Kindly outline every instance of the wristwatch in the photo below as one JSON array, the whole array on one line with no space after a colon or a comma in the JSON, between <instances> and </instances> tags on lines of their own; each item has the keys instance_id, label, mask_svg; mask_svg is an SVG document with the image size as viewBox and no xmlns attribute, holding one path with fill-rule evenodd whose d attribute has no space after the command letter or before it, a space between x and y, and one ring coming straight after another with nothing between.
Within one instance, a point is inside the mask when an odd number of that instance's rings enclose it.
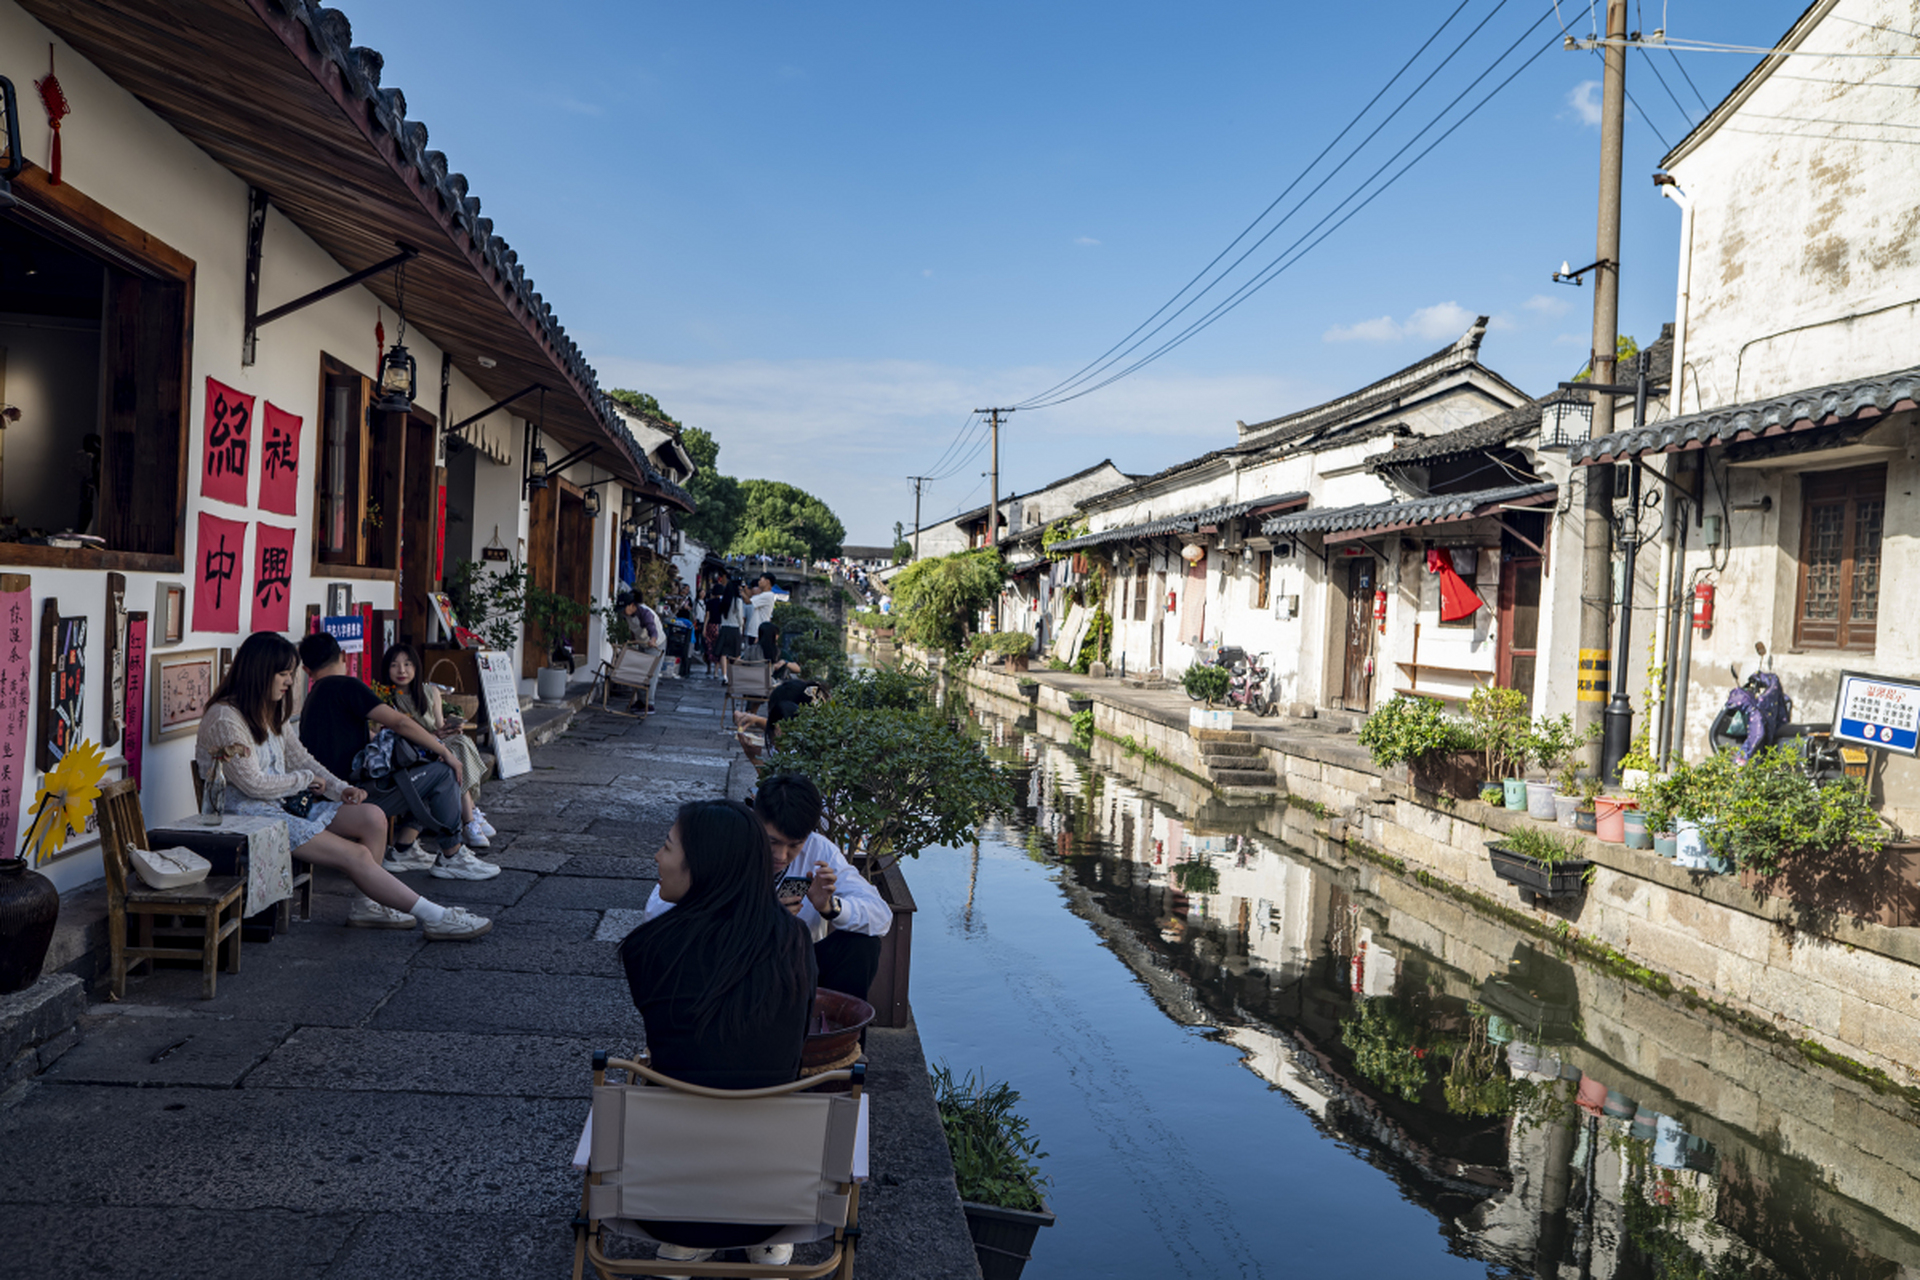
<instances>
[{"instance_id":1,"label":"wristwatch","mask_svg":"<svg viewBox=\"0 0 1920 1280\"><path fill-rule=\"evenodd\" d=\"M830 921L837 919L843 911L843 904L841 898L837 895L833 895L830 899L830 910L821 913L823 919Z\"/></svg>"}]
</instances>

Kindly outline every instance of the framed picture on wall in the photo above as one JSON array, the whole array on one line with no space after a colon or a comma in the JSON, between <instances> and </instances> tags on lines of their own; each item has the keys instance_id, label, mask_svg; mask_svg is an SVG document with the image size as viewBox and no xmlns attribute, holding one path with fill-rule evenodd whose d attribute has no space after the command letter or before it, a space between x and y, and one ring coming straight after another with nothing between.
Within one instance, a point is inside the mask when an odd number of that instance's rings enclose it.
<instances>
[{"instance_id":1,"label":"framed picture on wall","mask_svg":"<svg viewBox=\"0 0 1920 1280\"><path fill-rule=\"evenodd\" d=\"M155 743L195 735L214 687L218 655L213 648L154 654L152 661L149 726L150 740Z\"/></svg>"},{"instance_id":2,"label":"framed picture on wall","mask_svg":"<svg viewBox=\"0 0 1920 1280\"><path fill-rule=\"evenodd\" d=\"M350 583L328 583L326 590L326 616L343 616L352 610L352 588Z\"/></svg>"},{"instance_id":3,"label":"framed picture on wall","mask_svg":"<svg viewBox=\"0 0 1920 1280\"><path fill-rule=\"evenodd\" d=\"M184 637L186 606L186 588L184 582L161 582L156 584L155 605L150 624L149 644L154 647L180 644Z\"/></svg>"}]
</instances>

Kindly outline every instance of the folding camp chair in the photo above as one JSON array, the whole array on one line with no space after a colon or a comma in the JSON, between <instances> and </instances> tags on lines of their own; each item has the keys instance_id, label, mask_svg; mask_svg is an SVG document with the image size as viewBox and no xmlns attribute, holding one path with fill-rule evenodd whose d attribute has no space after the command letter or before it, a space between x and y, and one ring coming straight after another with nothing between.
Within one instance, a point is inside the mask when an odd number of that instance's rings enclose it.
<instances>
[{"instance_id":1,"label":"folding camp chair","mask_svg":"<svg viewBox=\"0 0 1920 1280\"><path fill-rule=\"evenodd\" d=\"M602 711L611 711L606 705L614 684L632 687L650 702L653 684L664 660L664 652L659 649L646 649L639 646L622 646L610 659L603 660L594 678ZM590 689L589 701L594 700Z\"/></svg>"},{"instance_id":2,"label":"folding camp chair","mask_svg":"<svg viewBox=\"0 0 1920 1280\"><path fill-rule=\"evenodd\" d=\"M586 1176L580 1216L575 1219L574 1280L590 1262L596 1276L653 1275L664 1269L686 1276L852 1280L858 1228L859 1124L865 1063L762 1089L728 1091L687 1084L601 1050L593 1055L593 1106L586 1147ZM822 1262L777 1265L609 1258L604 1250L608 1234L659 1243L639 1221L778 1225L780 1229L763 1243L808 1243L832 1239L832 1253ZM627 1071L630 1085L607 1085L608 1066ZM811 1092L820 1086L850 1081L850 1093Z\"/></svg>"},{"instance_id":3,"label":"folding camp chair","mask_svg":"<svg viewBox=\"0 0 1920 1280\"><path fill-rule=\"evenodd\" d=\"M770 700L773 685L771 664L766 662L746 663L734 659L727 668L726 691L722 708L723 720L730 731L733 727L733 712L737 707L752 712L756 704L763 704Z\"/></svg>"}]
</instances>

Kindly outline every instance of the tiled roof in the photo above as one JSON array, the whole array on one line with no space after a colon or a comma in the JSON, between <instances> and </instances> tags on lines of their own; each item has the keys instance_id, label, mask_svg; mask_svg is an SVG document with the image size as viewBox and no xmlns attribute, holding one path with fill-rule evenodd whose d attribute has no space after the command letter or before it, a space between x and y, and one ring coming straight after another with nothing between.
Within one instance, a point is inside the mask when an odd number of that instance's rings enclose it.
<instances>
[{"instance_id":1,"label":"tiled roof","mask_svg":"<svg viewBox=\"0 0 1920 1280\"><path fill-rule=\"evenodd\" d=\"M1307 532L1329 533L1458 521L1472 518L1484 509L1556 493L1557 485L1544 482L1459 493L1337 508L1321 508L1280 515L1263 522L1262 532L1269 536Z\"/></svg>"},{"instance_id":2,"label":"tiled roof","mask_svg":"<svg viewBox=\"0 0 1920 1280\"><path fill-rule=\"evenodd\" d=\"M1740 440L1781 435L1863 417L1914 408L1920 400L1920 365L1894 372L1817 387L1677 417L1575 444L1568 454L1575 464L1607 463L1643 455L1731 444Z\"/></svg>"},{"instance_id":3,"label":"tiled roof","mask_svg":"<svg viewBox=\"0 0 1920 1280\"><path fill-rule=\"evenodd\" d=\"M1451 432L1429 437L1416 437L1404 444L1369 460L1368 469L1376 473L1382 469L1414 463L1429 462L1506 445L1516 440L1538 432L1544 399L1521 405Z\"/></svg>"},{"instance_id":4,"label":"tiled roof","mask_svg":"<svg viewBox=\"0 0 1920 1280\"><path fill-rule=\"evenodd\" d=\"M1055 543L1051 549L1054 553L1079 550L1118 541L1126 541L1175 533L1191 532L1203 525L1220 523L1260 509L1289 505L1308 500L1309 494L1300 492L1235 502L1124 527L1106 530L1073 539Z\"/></svg>"}]
</instances>

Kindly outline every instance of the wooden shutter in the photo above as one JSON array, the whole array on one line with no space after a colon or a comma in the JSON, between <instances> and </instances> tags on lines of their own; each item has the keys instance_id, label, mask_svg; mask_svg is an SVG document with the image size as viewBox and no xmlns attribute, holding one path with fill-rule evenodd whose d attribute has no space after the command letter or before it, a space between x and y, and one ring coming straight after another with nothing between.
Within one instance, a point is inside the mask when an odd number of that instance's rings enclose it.
<instances>
[{"instance_id":1,"label":"wooden shutter","mask_svg":"<svg viewBox=\"0 0 1920 1280\"><path fill-rule=\"evenodd\" d=\"M110 550L179 555L183 502L185 291L178 282L145 278L108 266L102 357L102 484L100 528Z\"/></svg>"}]
</instances>

